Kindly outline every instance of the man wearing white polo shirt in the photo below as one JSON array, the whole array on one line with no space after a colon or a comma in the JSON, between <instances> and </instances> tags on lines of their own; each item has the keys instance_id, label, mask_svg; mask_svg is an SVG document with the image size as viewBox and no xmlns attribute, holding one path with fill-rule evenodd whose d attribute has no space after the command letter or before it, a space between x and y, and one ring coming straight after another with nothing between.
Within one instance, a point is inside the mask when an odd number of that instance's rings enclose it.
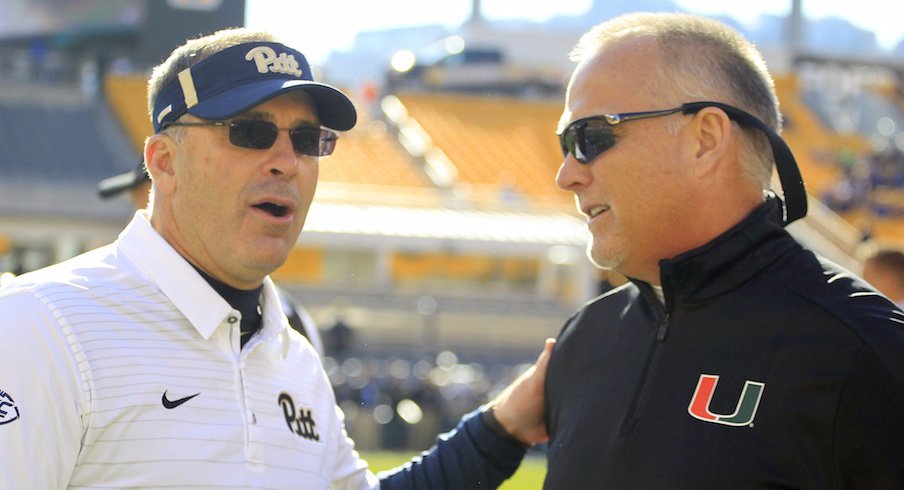
<instances>
[{"instance_id":1,"label":"man wearing white polo shirt","mask_svg":"<svg viewBox=\"0 0 904 490\"><path fill-rule=\"evenodd\" d=\"M104 199L112 198L127 193L135 209L143 209L147 206L151 187L151 183L142 157L137 166L130 171L103 179L98 184L98 196ZM287 317L290 327L298 331L309 341L322 358L324 354L323 342L316 324L305 308L286 291L277 286L277 291L283 311Z\"/></svg>"},{"instance_id":2,"label":"man wearing white polo shirt","mask_svg":"<svg viewBox=\"0 0 904 490\"><path fill-rule=\"evenodd\" d=\"M139 211L114 243L57 265L21 276L0 291L0 449L0 488L380 488L494 488L518 466L526 446L546 439L541 423L544 362L550 348L542 353L537 368L487 407L468 416L423 459L378 480L353 450L328 380L311 345L288 325L269 274L283 263L300 233L315 191L319 158L331 154L340 131L350 130L357 120L353 104L337 89L314 81L304 55L264 34L232 29L187 42L154 70L149 83L149 107L155 134L147 140L143 157L154 185L148 211Z\"/></svg>"}]
</instances>

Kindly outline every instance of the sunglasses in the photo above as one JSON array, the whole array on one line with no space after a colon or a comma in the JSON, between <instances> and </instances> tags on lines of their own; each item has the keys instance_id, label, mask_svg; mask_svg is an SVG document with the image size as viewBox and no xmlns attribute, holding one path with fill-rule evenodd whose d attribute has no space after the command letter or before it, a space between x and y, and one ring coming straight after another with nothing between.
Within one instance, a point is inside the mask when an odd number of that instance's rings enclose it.
<instances>
[{"instance_id":1,"label":"sunglasses","mask_svg":"<svg viewBox=\"0 0 904 490\"><path fill-rule=\"evenodd\" d=\"M662 110L614 114L603 114L580 119L571 123L558 135L561 148L565 158L569 154L573 155L578 162L588 164L601 154L615 145L616 139L613 127L631 121L665 116L681 112L685 115L693 114L707 107L716 107L722 109L732 119L745 126L766 131L771 131L766 125L750 114L731 106L715 102L693 102L684 104L679 107Z\"/></svg>"},{"instance_id":2,"label":"sunglasses","mask_svg":"<svg viewBox=\"0 0 904 490\"><path fill-rule=\"evenodd\" d=\"M334 150L338 136L335 132L322 128L310 126L301 126L293 128L279 128L273 123L268 121L249 119L238 119L230 121L180 122L166 123L162 129L177 126L208 126L229 127L229 142L238 147L252 149L267 149L273 146L277 138L279 131L288 131L295 154L321 157L330 155Z\"/></svg>"},{"instance_id":3,"label":"sunglasses","mask_svg":"<svg viewBox=\"0 0 904 490\"><path fill-rule=\"evenodd\" d=\"M660 117L680 112L685 115L694 114L707 107L714 107L722 110L734 121L744 127L758 130L766 136L770 143L776 167L784 193L783 223L786 224L805 216L808 208L806 191L795 159L789 147L779 134L755 116L733 106L713 101L688 102L676 108L654 111L598 115L580 119L569 124L558 136L563 155L572 154L579 163L588 164L605 151L613 147L616 140L613 127L619 124L635 120Z\"/></svg>"}]
</instances>

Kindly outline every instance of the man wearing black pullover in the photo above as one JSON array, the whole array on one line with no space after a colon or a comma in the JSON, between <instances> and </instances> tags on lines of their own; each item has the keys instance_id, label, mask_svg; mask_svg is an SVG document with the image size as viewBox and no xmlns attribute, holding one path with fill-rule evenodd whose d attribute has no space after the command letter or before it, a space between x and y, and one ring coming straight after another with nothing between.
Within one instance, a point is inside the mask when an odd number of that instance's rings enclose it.
<instances>
[{"instance_id":1,"label":"man wearing black pullover","mask_svg":"<svg viewBox=\"0 0 904 490\"><path fill-rule=\"evenodd\" d=\"M546 489L588 488L904 488L904 314L861 279L801 247L783 227L806 214L806 196L794 158L779 135L781 120L772 80L758 51L734 31L715 21L682 14L630 14L599 25L584 36L571 56L579 63L569 85L558 135L565 157L556 179L560 188L573 192L592 236L587 251L597 266L621 272L632 281L586 304L563 328L549 363L546 386L549 445ZM774 165L782 183L783 199L768 191Z\"/></svg>"}]
</instances>

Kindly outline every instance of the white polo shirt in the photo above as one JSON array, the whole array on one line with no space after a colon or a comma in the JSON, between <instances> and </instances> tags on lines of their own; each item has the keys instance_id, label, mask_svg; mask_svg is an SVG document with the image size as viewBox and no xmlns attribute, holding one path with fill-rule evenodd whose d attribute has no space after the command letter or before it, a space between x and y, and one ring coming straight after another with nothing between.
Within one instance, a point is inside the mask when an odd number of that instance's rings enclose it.
<instances>
[{"instance_id":1,"label":"white polo shirt","mask_svg":"<svg viewBox=\"0 0 904 490\"><path fill-rule=\"evenodd\" d=\"M21 276L0 291L0 488L31 489L78 488L179 488L344 489L379 488L379 483L354 450L317 353L301 335L289 328L270 278L266 278L262 298L262 328L242 350L239 346L240 317L151 226L143 213L138 212L116 242L54 266Z\"/></svg>"}]
</instances>

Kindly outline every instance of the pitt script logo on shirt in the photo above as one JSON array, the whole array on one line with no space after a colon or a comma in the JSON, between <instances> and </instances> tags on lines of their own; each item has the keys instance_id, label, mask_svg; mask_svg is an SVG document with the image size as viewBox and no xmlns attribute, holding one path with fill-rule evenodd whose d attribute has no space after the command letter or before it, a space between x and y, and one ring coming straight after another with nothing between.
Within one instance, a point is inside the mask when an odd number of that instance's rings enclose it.
<instances>
[{"instance_id":1,"label":"pitt script logo on shirt","mask_svg":"<svg viewBox=\"0 0 904 490\"><path fill-rule=\"evenodd\" d=\"M700 420L713 423L731 426L752 426L765 385L764 383L747 380L745 384L739 400L733 413L729 414L715 414L709 408L719 379L718 375L701 374L688 409L689 414Z\"/></svg>"},{"instance_id":2,"label":"pitt script logo on shirt","mask_svg":"<svg viewBox=\"0 0 904 490\"><path fill-rule=\"evenodd\" d=\"M294 76L301 77L303 72L299 68L299 63L295 60L294 55L283 53L277 54L272 48L265 46L259 46L250 50L245 56L245 60L254 62L259 73L264 74L269 72L289 74Z\"/></svg>"},{"instance_id":3,"label":"pitt script logo on shirt","mask_svg":"<svg viewBox=\"0 0 904 490\"><path fill-rule=\"evenodd\" d=\"M320 440L319 434L316 431L316 424L313 417L311 409L306 410L301 407L296 408L294 401L289 394L285 392L281 392L278 398L278 402L284 414L286 422L290 430L301 437L315 442Z\"/></svg>"}]
</instances>

